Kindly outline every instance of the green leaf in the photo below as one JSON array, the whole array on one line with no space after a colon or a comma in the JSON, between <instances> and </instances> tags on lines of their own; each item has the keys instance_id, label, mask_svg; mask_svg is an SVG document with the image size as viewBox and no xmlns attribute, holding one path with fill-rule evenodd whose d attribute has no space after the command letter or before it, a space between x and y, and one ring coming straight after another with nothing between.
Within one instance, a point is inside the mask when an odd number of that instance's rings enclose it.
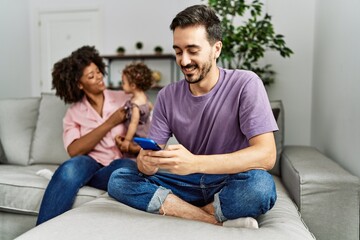
<instances>
[{"instance_id":1,"label":"green leaf","mask_svg":"<svg viewBox=\"0 0 360 240\"><path fill-rule=\"evenodd\" d=\"M219 61L225 66L229 68L239 68L251 70L258 74L263 81L265 85L273 83L275 79L275 71L271 70L271 65L259 66L259 62L264 56L267 49L278 51L281 57L290 57L293 52L286 44L283 34L275 34L274 28L271 21L272 17L262 9L263 3L257 0L251 2L243 0L208 0L208 5L214 9L221 20L223 31L223 46ZM248 17L240 24L234 26L233 20L239 17L243 18L246 16Z\"/></svg>"}]
</instances>

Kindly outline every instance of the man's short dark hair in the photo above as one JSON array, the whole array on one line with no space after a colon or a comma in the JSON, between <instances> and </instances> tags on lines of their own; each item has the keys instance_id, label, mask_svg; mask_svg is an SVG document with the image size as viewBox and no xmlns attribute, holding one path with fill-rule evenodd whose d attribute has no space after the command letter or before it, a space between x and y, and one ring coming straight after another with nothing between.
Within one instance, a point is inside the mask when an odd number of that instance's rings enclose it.
<instances>
[{"instance_id":1,"label":"man's short dark hair","mask_svg":"<svg viewBox=\"0 0 360 240\"><path fill-rule=\"evenodd\" d=\"M204 5L195 5L189 7L182 11L178 13L171 23L170 28L173 31L178 27L182 28L190 26L204 26L206 30L208 36L207 37L210 44L212 45L216 42L222 40L222 32L221 23L214 10L208 6Z\"/></svg>"}]
</instances>

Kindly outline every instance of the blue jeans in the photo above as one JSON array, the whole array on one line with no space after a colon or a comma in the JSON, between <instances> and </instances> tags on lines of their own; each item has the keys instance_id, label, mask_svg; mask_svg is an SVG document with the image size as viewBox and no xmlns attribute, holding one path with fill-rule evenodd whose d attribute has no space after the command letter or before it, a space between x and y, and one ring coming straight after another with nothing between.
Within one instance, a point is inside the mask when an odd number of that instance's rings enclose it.
<instances>
[{"instance_id":1,"label":"blue jeans","mask_svg":"<svg viewBox=\"0 0 360 240\"><path fill-rule=\"evenodd\" d=\"M117 169L131 164L134 161L127 159L118 159L111 162L111 164L105 167L97 162L89 156L85 155L77 156L70 159L61 164L52 177L47 187L43 197L37 221L37 225L38 225L67 211L72 207L79 189L85 185L91 186L102 190L107 191L108 180L112 172Z\"/></svg>"},{"instance_id":2,"label":"blue jeans","mask_svg":"<svg viewBox=\"0 0 360 240\"><path fill-rule=\"evenodd\" d=\"M271 209L276 201L276 190L274 181L272 177L267 171L259 170L253 170L241 173L227 175L194 174L183 176L160 172L150 176L145 175L138 171L135 162L129 166L118 169L114 171L109 180L108 192L110 196L125 204L140 210L158 214L161 206L168 194L172 193L188 203L200 207L213 203L215 214L217 221L221 222L242 217L253 217L255 218Z\"/></svg>"}]
</instances>

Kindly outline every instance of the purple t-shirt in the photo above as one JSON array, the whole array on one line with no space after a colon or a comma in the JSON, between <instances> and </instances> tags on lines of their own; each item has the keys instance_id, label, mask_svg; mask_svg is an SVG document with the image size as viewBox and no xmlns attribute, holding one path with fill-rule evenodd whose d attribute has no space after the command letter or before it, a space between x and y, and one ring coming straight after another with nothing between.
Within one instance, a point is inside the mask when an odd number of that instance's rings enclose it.
<instances>
[{"instance_id":1,"label":"purple t-shirt","mask_svg":"<svg viewBox=\"0 0 360 240\"><path fill-rule=\"evenodd\" d=\"M266 92L262 82L256 74L250 71L238 70L229 70L220 68L220 73L219 80L210 92L201 96L196 96L192 95L189 89L189 84L184 80L169 85L161 90L158 95L153 114L152 122L148 136L160 144L166 144L172 133L182 145L194 154L221 154L233 152L249 146L249 139L257 135L278 130Z\"/></svg>"}]
</instances>

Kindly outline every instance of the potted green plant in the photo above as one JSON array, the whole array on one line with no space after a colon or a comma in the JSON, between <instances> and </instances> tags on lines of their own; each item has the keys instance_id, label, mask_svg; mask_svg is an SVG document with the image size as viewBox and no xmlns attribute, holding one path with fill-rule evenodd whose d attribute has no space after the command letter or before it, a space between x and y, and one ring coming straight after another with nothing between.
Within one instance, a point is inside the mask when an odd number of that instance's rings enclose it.
<instances>
[{"instance_id":1,"label":"potted green plant","mask_svg":"<svg viewBox=\"0 0 360 240\"><path fill-rule=\"evenodd\" d=\"M125 48L121 46L119 46L116 51L118 54L119 55L124 55L125 53Z\"/></svg>"},{"instance_id":2,"label":"potted green plant","mask_svg":"<svg viewBox=\"0 0 360 240\"><path fill-rule=\"evenodd\" d=\"M155 54L159 55L162 54L163 50L164 49L160 46L155 46L154 49Z\"/></svg>"},{"instance_id":3,"label":"potted green plant","mask_svg":"<svg viewBox=\"0 0 360 240\"><path fill-rule=\"evenodd\" d=\"M229 68L244 69L251 70L258 74L265 85L269 85L274 82L275 74L270 63L264 66L260 66L259 62L264 56L266 50L274 50L279 52L282 57L289 57L294 52L287 47L283 35L275 33L270 15L262 11L263 4L257 0L251 2L244 0L208 0L208 5L214 9L220 18L223 29L223 45L220 59L222 66ZM240 26L234 24L234 20L239 18L243 19L245 15L247 17Z\"/></svg>"},{"instance_id":4,"label":"potted green plant","mask_svg":"<svg viewBox=\"0 0 360 240\"><path fill-rule=\"evenodd\" d=\"M140 54L143 47L143 43L141 41L137 41L139 42L136 42L135 46L136 50L137 53Z\"/></svg>"}]
</instances>

